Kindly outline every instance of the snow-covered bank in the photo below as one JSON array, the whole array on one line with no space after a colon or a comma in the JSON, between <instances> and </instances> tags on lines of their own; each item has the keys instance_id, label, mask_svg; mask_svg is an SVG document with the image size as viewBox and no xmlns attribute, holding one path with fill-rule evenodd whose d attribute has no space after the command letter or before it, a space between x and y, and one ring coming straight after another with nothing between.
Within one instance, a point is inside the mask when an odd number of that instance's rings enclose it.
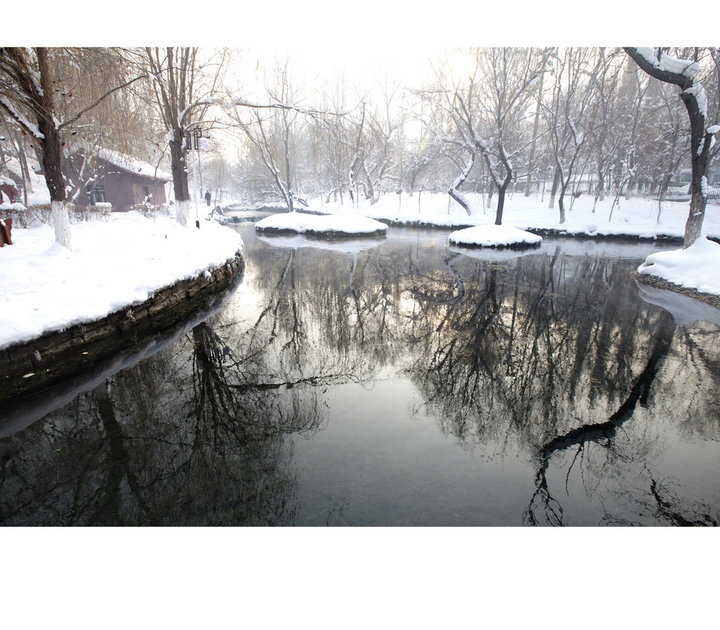
<instances>
[{"instance_id":1,"label":"snow-covered bank","mask_svg":"<svg viewBox=\"0 0 720 630\"><path fill-rule=\"evenodd\" d=\"M689 248L651 254L638 269L638 274L656 276L682 288L695 290L705 294L720 295L720 244L710 241L702 236Z\"/></svg>"},{"instance_id":2,"label":"snow-covered bank","mask_svg":"<svg viewBox=\"0 0 720 630\"><path fill-rule=\"evenodd\" d=\"M542 237L514 227L503 225L484 225L464 229L452 232L448 238L450 244L472 247L519 248L538 247L542 241Z\"/></svg>"},{"instance_id":3,"label":"snow-covered bank","mask_svg":"<svg viewBox=\"0 0 720 630\"><path fill-rule=\"evenodd\" d=\"M140 303L154 295L158 290L222 265L242 249L242 240L237 233L214 222L202 222L201 229L179 227L173 218L161 217L149 219L136 212L111 215L108 220L80 223L73 226L73 252L55 246L53 230L50 226L13 230L14 245L0 249L0 340L0 348L35 338L51 331L61 330L75 324L93 321L132 304Z\"/></svg>"},{"instance_id":4,"label":"snow-covered bank","mask_svg":"<svg viewBox=\"0 0 720 630\"><path fill-rule=\"evenodd\" d=\"M350 235L355 236L384 234L387 230L387 225L363 216L344 213L336 215L318 215L294 212L282 214L272 215L261 220L256 223L256 229L260 232L293 232L301 234L323 235L327 236L344 235Z\"/></svg>"},{"instance_id":5,"label":"snow-covered bank","mask_svg":"<svg viewBox=\"0 0 720 630\"><path fill-rule=\"evenodd\" d=\"M585 194L576 199L566 198L566 222L560 225L556 200L555 209L548 208L549 195L524 197L522 193L513 193L506 198L503 224L525 230L549 230L574 236L650 238L667 237L682 239L690 202L665 201L659 209L657 200L636 197L628 200L623 198L613 207L614 199L610 197L596 203L591 195ZM313 210L322 210L331 214L352 214L403 225L421 224L449 228L461 228L479 225L492 225L495 220L494 208L486 205L485 197L474 193L464 194L472 203L472 215L468 214L445 193L417 193L381 196L376 204L364 200L356 208L324 203L322 199L314 199L310 205ZM703 229L704 235L720 238L720 205L708 203Z\"/></svg>"}]
</instances>

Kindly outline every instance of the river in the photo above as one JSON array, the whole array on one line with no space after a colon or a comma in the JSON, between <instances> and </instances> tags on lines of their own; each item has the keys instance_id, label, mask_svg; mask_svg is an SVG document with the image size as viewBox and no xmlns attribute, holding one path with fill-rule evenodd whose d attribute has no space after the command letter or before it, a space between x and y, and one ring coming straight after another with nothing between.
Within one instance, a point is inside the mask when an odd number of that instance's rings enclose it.
<instances>
[{"instance_id":1,"label":"river","mask_svg":"<svg viewBox=\"0 0 720 630\"><path fill-rule=\"evenodd\" d=\"M603 525L717 525L720 510L720 325L671 312L643 298L631 273L655 245L546 239L539 251L515 252L448 249L444 232L391 229L387 239L331 243L295 238L257 237L251 224L234 225L246 242L246 277L219 311L153 355L117 373L0 440L0 522L5 525L591 526Z\"/></svg>"}]
</instances>

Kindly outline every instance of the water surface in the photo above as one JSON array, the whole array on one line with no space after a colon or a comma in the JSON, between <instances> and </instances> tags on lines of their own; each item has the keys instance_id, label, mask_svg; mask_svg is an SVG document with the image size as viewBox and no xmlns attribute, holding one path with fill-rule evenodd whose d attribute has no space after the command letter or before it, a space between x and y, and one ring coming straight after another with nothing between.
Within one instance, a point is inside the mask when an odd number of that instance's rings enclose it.
<instances>
[{"instance_id":1,"label":"water surface","mask_svg":"<svg viewBox=\"0 0 720 630\"><path fill-rule=\"evenodd\" d=\"M246 243L247 269L244 280L221 311L160 352L120 372L19 431L0 440L0 521L7 525L376 525L388 526L647 525L717 524L720 510L720 327L708 321L676 323L669 311L642 299L630 273L654 246L547 239L540 250L526 252L465 251L446 247L446 233L391 229L387 239L338 244L298 239L255 238L252 225L237 225Z\"/></svg>"}]
</instances>

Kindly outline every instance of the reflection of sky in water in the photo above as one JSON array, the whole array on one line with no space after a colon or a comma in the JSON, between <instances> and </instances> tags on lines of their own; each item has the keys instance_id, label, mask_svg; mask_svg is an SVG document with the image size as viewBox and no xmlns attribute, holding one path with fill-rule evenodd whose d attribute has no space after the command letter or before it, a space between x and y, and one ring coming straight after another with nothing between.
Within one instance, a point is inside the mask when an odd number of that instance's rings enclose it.
<instances>
[{"instance_id":1,"label":"reflection of sky in water","mask_svg":"<svg viewBox=\"0 0 720 630\"><path fill-rule=\"evenodd\" d=\"M439 432L435 416L427 413L422 396L407 378L396 376L368 387L352 384L336 386L326 396L330 421L326 427L308 440L296 440L294 462L299 478L297 525L461 525L471 523L477 525L502 525L515 521L532 491L533 468L527 458L513 454L494 452L498 444L489 444L475 449L461 448L453 437Z\"/></svg>"}]
</instances>

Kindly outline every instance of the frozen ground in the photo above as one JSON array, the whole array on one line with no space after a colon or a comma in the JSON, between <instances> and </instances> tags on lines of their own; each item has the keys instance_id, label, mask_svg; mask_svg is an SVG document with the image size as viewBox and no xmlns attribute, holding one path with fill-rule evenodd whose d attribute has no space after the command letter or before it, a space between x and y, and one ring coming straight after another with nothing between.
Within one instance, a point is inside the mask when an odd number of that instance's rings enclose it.
<instances>
[{"instance_id":1,"label":"frozen ground","mask_svg":"<svg viewBox=\"0 0 720 630\"><path fill-rule=\"evenodd\" d=\"M223 264L242 248L242 240L237 233L214 222L202 222L201 229L179 227L173 218L166 217L150 219L136 212L111 215L107 220L79 223L72 226L73 252L55 245L53 228L45 226L29 229L13 229L13 244L0 249L0 348L37 337L49 331L60 330L75 324L99 319L126 306L144 301L160 289Z\"/></svg>"}]
</instances>

